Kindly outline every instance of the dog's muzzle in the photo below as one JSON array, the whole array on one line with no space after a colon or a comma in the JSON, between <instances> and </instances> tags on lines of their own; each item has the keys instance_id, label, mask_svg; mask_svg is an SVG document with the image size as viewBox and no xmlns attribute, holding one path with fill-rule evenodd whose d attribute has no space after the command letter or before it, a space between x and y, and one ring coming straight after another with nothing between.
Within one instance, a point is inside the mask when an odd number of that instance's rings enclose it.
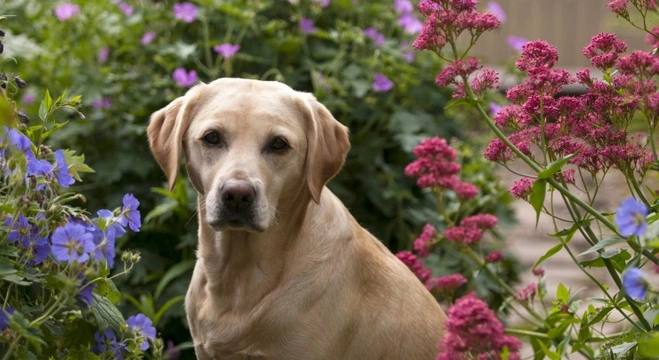
<instances>
[{"instance_id":1,"label":"dog's muzzle","mask_svg":"<svg viewBox=\"0 0 659 360\"><path fill-rule=\"evenodd\" d=\"M257 230L257 220L255 204L257 193L256 189L252 182L246 179L238 179L232 178L225 181L220 189L219 198L220 196L219 207L219 217L211 225L218 230L226 228L235 229L246 229Z\"/></svg>"}]
</instances>

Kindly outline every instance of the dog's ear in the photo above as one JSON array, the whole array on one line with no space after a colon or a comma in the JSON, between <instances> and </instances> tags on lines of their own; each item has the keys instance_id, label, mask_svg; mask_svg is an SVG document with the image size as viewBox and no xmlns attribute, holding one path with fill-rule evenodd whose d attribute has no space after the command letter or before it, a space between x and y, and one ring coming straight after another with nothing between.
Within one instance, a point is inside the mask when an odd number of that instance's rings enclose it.
<instances>
[{"instance_id":1,"label":"dog's ear","mask_svg":"<svg viewBox=\"0 0 659 360\"><path fill-rule=\"evenodd\" d=\"M192 120L194 109L198 102L200 91L200 86L196 86L189 90L187 94L174 100L164 108L152 114L147 130L148 137L151 150L155 158L167 177L169 189L173 189L180 167L180 161L183 150L183 137L189 126Z\"/></svg>"},{"instance_id":2,"label":"dog's ear","mask_svg":"<svg viewBox=\"0 0 659 360\"><path fill-rule=\"evenodd\" d=\"M307 139L306 174L307 185L314 202L319 203L323 187L339 172L343 165L350 146L347 128L334 118L330 111L311 94L306 94Z\"/></svg>"}]
</instances>

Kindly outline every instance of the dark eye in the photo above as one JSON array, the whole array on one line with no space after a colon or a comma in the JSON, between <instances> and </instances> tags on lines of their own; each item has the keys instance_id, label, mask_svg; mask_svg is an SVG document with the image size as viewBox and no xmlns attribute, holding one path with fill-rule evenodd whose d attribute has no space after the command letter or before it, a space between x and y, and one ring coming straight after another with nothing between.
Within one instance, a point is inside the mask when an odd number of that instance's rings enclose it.
<instances>
[{"instance_id":1,"label":"dark eye","mask_svg":"<svg viewBox=\"0 0 659 360\"><path fill-rule=\"evenodd\" d=\"M210 131L203 136L203 140L206 144L216 146L221 144L222 140L222 139L219 133L215 131Z\"/></svg>"},{"instance_id":2,"label":"dark eye","mask_svg":"<svg viewBox=\"0 0 659 360\"><path fill-rule=\"evenodd\" d=\"M290 147L289 146L286 140L280 137L276 137L278 138L273 139L270 145L270 150L277 152L282 152L288 149Z\"/></svg>"}]
</instances>

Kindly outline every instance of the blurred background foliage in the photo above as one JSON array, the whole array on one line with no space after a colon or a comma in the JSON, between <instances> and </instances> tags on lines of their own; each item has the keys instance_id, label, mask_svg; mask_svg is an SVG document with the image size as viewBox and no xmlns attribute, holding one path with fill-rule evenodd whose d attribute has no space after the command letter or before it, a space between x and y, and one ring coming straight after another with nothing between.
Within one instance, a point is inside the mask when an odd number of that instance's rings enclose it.
<instances>
[{"instance_id":1,"label":"blurred background foliage","mask_svg":"<svg viewBox=\"0 0 659 360\"><path fill-rule=\"evenodd\" d=\"M123 306L134 306L153 320L163 338L177 344L189 341L182 304L193 264L196 240L195 193L183 175L172 192L166 190L164 177L148 150L145 131L150 115L187 91L171 78L175 68L194 69L203 83L227 76L281 81L300 91L312 92L344 124L350 127L352 148L344 168L329 186L344 202L359 222L394 251L409 247L427 221L441 226L432 196L417 189L414 180L404 177L403 168L412 160L411 149L424 138L435 135L463 140L463 180L472 182L482 190L473 212L494 213L503 223L511 219L508 194L498 185L492 164L486 163L480 155L477 126L460 108L445 109L451 95L434 84L434 76L441 67L434 56L413 51L410 44L414 38L400 26L393 1L332 0L326 8L322 1L248 0L200 0L193 3L200 11L191 23L174 18L174 1L139 0L111 1L71 1L81 9L76 16L63 21L54 15L54 9L63 2L35 0L4 0L2 12L18 18L5 26L7 55L19 60L15 65L7 64L6 70L18 74L29 84L23 99L27 113L37 113L39 104L30 98L41 99L46 88L55 94L67 89L69 93L82 95L86 119L75 118L52 140L54 146L72 148L86 155L86 161L97 173L75 189L85 195L90 209L118 205L124 193L134 193L146 218L141 232L118 245L122 249L141 250L142 260L128 278L117 278L119 289L131 300ZM441 250L434 257L436 276L463 271L467 261ZM228 61L212 50L214 46L225 43L240 44L240 51ZM392 90L377 92L372 87L375 73L382 73L393 82ZM486 280L476 290L497 304L501 299L489 292ZM373 27L385 37L383 43L365 35L364 30ZM517 277L516 261L507 261L511 281ZM312 20L315 31L308 33L300 25L303 20ZM145 33L154 31L155 37L147 44L140 43ZM192 356L188 349L182 356Z\"/></svg>"}]
</instances>

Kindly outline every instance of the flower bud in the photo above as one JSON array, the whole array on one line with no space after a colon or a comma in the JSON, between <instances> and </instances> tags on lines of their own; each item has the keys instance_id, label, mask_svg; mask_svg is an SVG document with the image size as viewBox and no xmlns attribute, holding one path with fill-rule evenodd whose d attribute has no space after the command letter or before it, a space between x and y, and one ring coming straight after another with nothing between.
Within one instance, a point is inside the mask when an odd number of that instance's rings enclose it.
<instances>
[{"instance_id":1,"label":"flower bud","mask_svg":"<svg viewBox=\"0 0 659 360\"><path fill-rule=\"evenodd\" d=\"M136 263L140 261L141 257L140 253L139 252L137 253L132 255L131 260L132 263Z\"/></svg>"},{"instance_id":2,"label":"flower bud","mask_svg":"<svg viewBox=\"0 0 659 360\"><path fill-rule=\"evenodd\" d=\"M5 32L1 29L0 30L0 37L4 37L5 36Z\"/></svg>"},{"instance_id":3,"label":"flower bud","mask_svg":"<svg viewBox=\"0 0 659 360\"><path fill-rule=\"evenodd\" d=\"M3 45L2 41L0 41L0 54L2 54L4 50L4 43Z\"/></svg>"},{"instance_id":4,"label":"flower bud","mask_svg":"<svg viewBox=\"0 0 659 360\"><path fill-rule=\"evenodd\" d=\"M132 253L128 251L124 251L122 254L121 258L123 262L126 262L130 261L131 257L132 257Z\"/></svg>"},{"instance_id":5,"label":"flower bud","mask_svg":"<svg viewBox=\"0 0 659 360\"><path fill-rule=\"evenodd\" d=\"M27 83L19 77L17 76L13 78L18 87L22 89L26 87L27 87Z\"/></svg>"},{"instance_id":6,"label":"flower bud","mask_svg":"<svg viewBox=\"0 0 659 360\"><path fill-rule=\"evenodd\" d=\"M157 338L153 341L154 345L154 353L157 355L162 354L162 353L164 346L162 339L158 338Z\"/></svg>"},{"instance_id":7,"label":"flower bud","mask_svg":"<svg viewBox=\"0 0 659 360\"><path fill-rule=\"evenodd\" d=\"M29 118L26 114L22 112L19 112L16 114L20 121L24 124L28 124L30 119Z\"/></svg>"}]
</instances>

